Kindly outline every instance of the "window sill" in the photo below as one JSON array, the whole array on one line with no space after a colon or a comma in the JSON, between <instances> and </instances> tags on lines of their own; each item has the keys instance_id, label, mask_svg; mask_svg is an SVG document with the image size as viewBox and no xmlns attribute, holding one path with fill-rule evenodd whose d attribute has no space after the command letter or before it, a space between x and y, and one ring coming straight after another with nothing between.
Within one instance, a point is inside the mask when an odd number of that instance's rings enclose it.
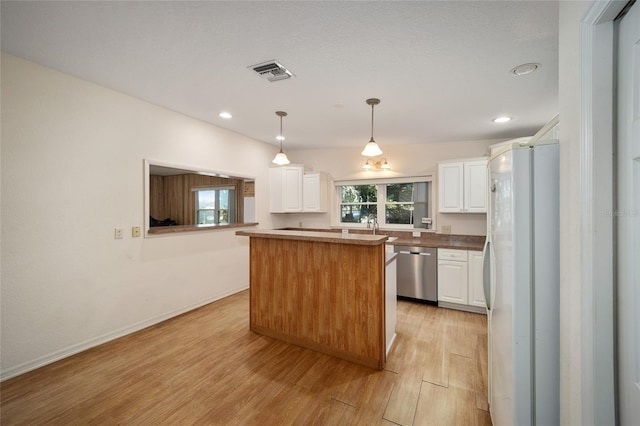
<instances>
[{"instance_id":1,"label":"window sill","mask_svg":"<svg viewBox=\"0 0 640 426\"><path fill-rule=\"evenodd\" d=\"M258 225L257 221L256 223L247 223L223 225L193 225L171 226L166 226L152 227L147 230L147 235L161 235L181 233L201 231L213 231L246 227L254 227Z\"/></svg>"}]
</instances>

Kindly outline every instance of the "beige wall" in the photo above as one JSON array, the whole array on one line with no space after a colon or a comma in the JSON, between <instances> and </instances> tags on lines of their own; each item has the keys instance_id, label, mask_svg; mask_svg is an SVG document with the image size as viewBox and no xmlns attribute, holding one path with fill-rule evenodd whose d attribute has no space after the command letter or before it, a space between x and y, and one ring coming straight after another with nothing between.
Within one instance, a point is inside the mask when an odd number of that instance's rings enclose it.
<instances>
[{"instance_id":1,"label":"beige wall","mask_svg":"<svg viewBox=\"0 0 640 426\"><path fill-rule=\"evenodd\" d=\"M393 170L389 172L366 172L361 169L366 159L360 155L361 148L295 151L288 153L290 159L293 163L302 164L315 170L329 173L334 180L347 179L368 179L382 177L434 175L434 198L437 205L437 162L446 160L489 156L489 146L502 140L473 141L401 145L385 145L380 141L381 147ZM453 234L486 235L486 214L444 214L436 213L436 220L438 231L442 225L450 225ZM327 227L332 225L331 213L325 214L286 214L287 226L299 226L301 222L303 227ZM336 206L335 196L333 197L329 207ZM334 213L334 222L338 214ZM331 191L332 196L336 195Z\"/></svg>"},{"instance_id":2,"label":"beige wall","mask_svg":"<svg viewBox=\"0 0 640 426\"><path fill-rule=\"evenodd\" d=\"M144 198L143 158L256 178L257 219L265 229L273 226L268 209L268 166L277 148L3 53L1 62L2 102L1 212L2 218L1 374L4 379L133 331L248 287L248 238L235 236L235 229L145 238L131 238L131 226L144 226ZM115 227L124 228L124 239L114 240Z\"/></svg>"}]
</instances>

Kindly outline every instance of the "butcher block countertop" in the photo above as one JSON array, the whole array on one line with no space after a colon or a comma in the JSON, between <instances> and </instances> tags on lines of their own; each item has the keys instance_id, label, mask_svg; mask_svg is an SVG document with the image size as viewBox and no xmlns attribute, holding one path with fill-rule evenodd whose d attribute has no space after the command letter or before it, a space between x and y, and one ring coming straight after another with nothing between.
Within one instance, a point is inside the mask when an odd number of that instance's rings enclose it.
<instances>
[{"instance_id":1,"label":"butcher block countertop","mask_svg":"<svg viewBox=\"0 0 640 426\"><path fill-rule=\"evenodd\" d=\"M305 241L325 242L343 244L368 245L379 245L384 244L388 237L387 235L382 235L360 234L352 233L344 234L340 232L330 232L299 230L244 230L242 231L237 231L236 235L253 237L277 239L283 239Z\"/></svg>"}]
</instances>

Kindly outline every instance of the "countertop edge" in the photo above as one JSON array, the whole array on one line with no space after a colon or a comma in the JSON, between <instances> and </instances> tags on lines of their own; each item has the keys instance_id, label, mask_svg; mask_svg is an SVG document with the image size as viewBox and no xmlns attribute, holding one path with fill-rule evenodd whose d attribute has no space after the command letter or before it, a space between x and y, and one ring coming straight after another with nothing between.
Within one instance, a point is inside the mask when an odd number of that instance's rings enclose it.
<instances>
[{"instance_id":1,"label":"countertop edge","mask_svg":"<svg viewBox=\"0 0 640 426\"><path fill-rule=\"evenodd\" d=\"M364 245L372 246L384 244L389 237L385 235L367 235L350 233L348 234L323 232L305 231L271 230L242 230L236 232L236 235L261 238L281 239L305 241L312 241L341 244Z\"/></svg>"},{"instance_id":2,"label":"countertop edge","mask_svg":"<svg viewBox=\"0 0 640 426\"><path fill-rule=\"evenodd\" d=\"M429 241L425 242L418 239L400 239L400 238L386 244L396 246L401 246L424 247L444 249L464 250L471 251L482 251L484 247L484 244L477 244L466 242L459 242L453 243L449 242Z\"/></svg>"}]
</instances>

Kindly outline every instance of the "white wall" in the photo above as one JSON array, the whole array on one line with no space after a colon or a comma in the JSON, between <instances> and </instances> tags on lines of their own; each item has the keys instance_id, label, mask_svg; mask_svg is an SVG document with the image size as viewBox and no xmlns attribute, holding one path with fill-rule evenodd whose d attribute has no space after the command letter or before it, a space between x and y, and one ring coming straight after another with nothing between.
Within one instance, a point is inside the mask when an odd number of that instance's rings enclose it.
<instances>
[{"instance_id":1,"label":"white wall","mask_svg":"<svg viewBox=\"0 0 640 426\"><path fill-rule=\"evenodd\" d=\"M362 171L362 167L366 159L360 155L361 148L293 151L288 154L291 162L311 167L316 171L328 172L334 179L368 179L381 177L434 175L434 200L436 204L438 195L437 180L437 162L445 160L489 156L489 146L502 140L491 141L473 141L434 143L403 145L385 145L380 141L381 147L393 170L389 172ZM486 214L446 214L436 213L436 220L438 231L442 225L451 225L453 234L486 235ZM331 225L330 213L325 214L286 214L287 226L298 226L302 222L303 227L327 227ZM330 206L335 206L335 200Z\"/></svg>"},{"instance_id":2,"label":"white wall","mask_svg":"<svg viewBox=\"0 0 640 426\"><path fill-rule=\"evenodd\" d=\"M1 376L7 378L248 287L248 238L235 236L234 230L189 233L155 238L131 238L131 227L144 225L143 180L143 158L151 159L256 177L257 219L265 229L273 226L268 209L268 167L277 148L3 53L2 57L1 248ZM114 240L114 227L125 227L125 239Z\"/></svg>"}]
</instances>

